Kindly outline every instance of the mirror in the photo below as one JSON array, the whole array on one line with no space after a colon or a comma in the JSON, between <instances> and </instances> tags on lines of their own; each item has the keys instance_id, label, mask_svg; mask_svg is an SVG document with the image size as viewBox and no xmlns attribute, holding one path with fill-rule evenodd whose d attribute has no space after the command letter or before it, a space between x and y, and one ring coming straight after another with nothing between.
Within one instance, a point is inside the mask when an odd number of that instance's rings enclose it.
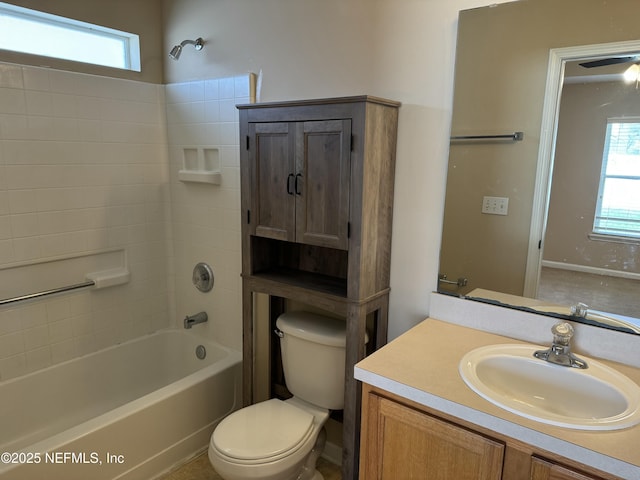
<instances>
[{"instance_id":1,"label":"mirror","mask_svg":"<svg viewBox=\"0 0 640 480\"><path fill-rule=\"evenodd\" d=\"M635 62L635 57L619 64L587 68L578 65L586 61L630 57L640 53L640 37L634 24L640 5L631 0L526 0L461 11L459 18L452 128L440 264L438 291L580 321L632 333L640 333L640 240L592 234L594 217L598 202L602 166L608 125L621 118L640 117L640 88L623 82L619 75ZM508 136L523 131L522 139Z\"/></svg>"}]
</instances>

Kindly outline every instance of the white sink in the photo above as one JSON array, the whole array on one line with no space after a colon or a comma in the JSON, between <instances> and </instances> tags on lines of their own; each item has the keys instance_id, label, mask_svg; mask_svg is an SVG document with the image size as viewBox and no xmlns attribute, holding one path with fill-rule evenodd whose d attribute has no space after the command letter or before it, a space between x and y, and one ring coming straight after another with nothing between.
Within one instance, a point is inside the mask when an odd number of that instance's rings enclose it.
<instances>
[{"instance_id":1,"label":"white sink","mask_svg":"<svg viewBox=\"0 0 640 480\"><path fill-rule=\"evenodd\" d=\"M460 362L459 371L466 384L479 395L494 404L513 413L547 424L583 430L613 430L625 428L640 423L640 387L626 376L597 361L578 356L587 361L589 369L580 369L556 365L533 357L534 351L548 348L534 345L499 344L478 348L466 354Z\"/></svg>"}]
</instances>

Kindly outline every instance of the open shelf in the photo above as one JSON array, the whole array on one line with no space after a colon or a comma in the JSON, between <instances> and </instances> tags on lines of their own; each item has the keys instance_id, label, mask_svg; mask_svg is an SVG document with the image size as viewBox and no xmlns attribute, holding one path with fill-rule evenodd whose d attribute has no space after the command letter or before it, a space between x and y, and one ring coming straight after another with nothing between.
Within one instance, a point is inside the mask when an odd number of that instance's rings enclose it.
<instances>
[{"instance_id":1,"label":"open shelf","mask_svg":"<svg viewBox=\"0 0 640 480\"><path fill-rule=\"evenodd\" d=\"M253 236L251 240L252 256L252 276L258 278L300 287L315 291L346 298L347 294L347 277L348 251L320 247Z\"/></svg>"}]
</instances>

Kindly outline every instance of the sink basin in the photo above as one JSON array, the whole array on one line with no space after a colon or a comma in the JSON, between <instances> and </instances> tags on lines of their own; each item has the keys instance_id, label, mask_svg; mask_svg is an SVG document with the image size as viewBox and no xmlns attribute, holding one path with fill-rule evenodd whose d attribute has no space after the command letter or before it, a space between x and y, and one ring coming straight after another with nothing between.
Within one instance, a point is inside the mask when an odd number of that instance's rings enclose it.
<instances>
[{"instance_id":1,"label":"sink basin","mask_svg":"<svg viewBox=\"0 0 640 480\"><path fill-rule=\"evenodd\" d=\"M585 359L590 367L585 370L557 365L533 357L533 353L546 347L518 344L503 344L482 347L469 352L462 359L459 365L459 372L466 384L478 394L493 404L518 415L547 424L583 430L613 430L625 428L640 423L640 387L626 376L607 366L592 359Z\"/></svg>"}]
</instances>

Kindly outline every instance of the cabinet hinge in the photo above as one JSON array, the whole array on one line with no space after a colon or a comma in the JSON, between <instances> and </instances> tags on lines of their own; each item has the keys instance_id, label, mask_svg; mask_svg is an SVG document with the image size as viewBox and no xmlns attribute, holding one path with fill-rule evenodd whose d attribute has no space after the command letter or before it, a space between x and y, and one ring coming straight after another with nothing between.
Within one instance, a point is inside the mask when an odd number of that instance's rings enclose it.
<instances>
[{"instance_id":1,"label":"cabinet hinge","mask_svg":"<svg viewBox=\"0 0 640 480\"><path fill-rule=\"evenodd\" d=\"M250 138L247 134L246 139L246 149L249 150L250 146Z\"/></svg>"},{"instance_id":2,"label":"cabinet hinge","mask_svg":"<svg viewBox=\"0 0 640 480\"><path fill-rule=\"evenodd\" d=\"M351 232L351 226L350 222L347 222L347 238L350 238Z\"/></svg>"},{"instance_id":3,"label":"cabinet hinge","mask_svg":"<svg viewBox=\"0 0 640 480\"><path fill-rule=\"evenodd\" d=\"M247 210L247 224L250 224L251 223L250 214L250 210Z\"/></svg>"},{"instance_id":4,"label":"cabinet hinge","mask_svg":"<svg viewBox=\"0 0 640 480\"><path fill-rule=\"evenodd\" d=\"M542 240L539 240L538 245L538 249L541 249L542 244Z\"/></svg>"}]
</instances>

